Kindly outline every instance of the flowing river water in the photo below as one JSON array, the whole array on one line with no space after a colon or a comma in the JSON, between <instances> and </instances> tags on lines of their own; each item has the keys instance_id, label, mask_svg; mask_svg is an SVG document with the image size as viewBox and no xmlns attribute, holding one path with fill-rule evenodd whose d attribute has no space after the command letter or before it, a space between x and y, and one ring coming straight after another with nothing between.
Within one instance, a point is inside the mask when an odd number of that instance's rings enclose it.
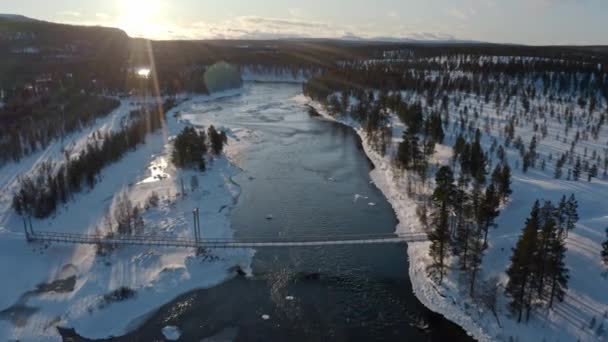
<instances>
[{"instance_id":1,"label":"flowing river water","mask_svg":"<svg viewBox=\"0 0 608 342\"><path fill-rule=\"evenodd\" d=\"M122 338L129 340L162 340L161 328L168 325L179 326L182 341L222 341L227 340L250 341L388 340L401 341L458 341L471 339L461 328L425 308L413 294L408 272L406 245L370 245L281 248L265 248L257 250L252 264L253 274L250 278L239 276L213 288L197 290L183 294L147 317L137 329ZM366 234L393 233L397 223L395 213L380 191L371 183L369 175L372 166L363 151L358 137L353 130L342 125L310 116L301 98L301 85L246 83L242 94L204 103L195 103L181 115L195 125L208 125L209 121L233 129L247 145L233 159L243 171L233 180L241 186L241 194L232 213L232 224L236 237Z\"/></svg>"}]
</instances>

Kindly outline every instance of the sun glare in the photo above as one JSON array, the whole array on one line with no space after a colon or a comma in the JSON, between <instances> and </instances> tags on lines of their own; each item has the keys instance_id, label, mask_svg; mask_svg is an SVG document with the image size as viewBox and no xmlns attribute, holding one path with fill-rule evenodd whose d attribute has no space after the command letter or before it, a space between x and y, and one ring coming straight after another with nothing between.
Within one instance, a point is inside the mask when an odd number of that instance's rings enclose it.
<instances>
[{"instance_id":1,"label":"sun glare","mask_svg":"<svg viewBox=\"0 0 608 342\"><path fill-rule=\"evenodd\" d=\"M152 38L159 33L160 27L159 23L161 11L161 2L158 0L119 0L119 12L120 14L117 25L129 34L133 36L141 37Z\"/></svg>"},{"instance_id":2,"label":"sun glare","mask_svg":"<svg viewBox=\"0 0 608 342\"><path fill-rule=\"evenodd\" d=\"M148 78L150 74L150 69L148 68L141 68L137 70L137 75L140 77L144 78Z\"/></svg>"}]
</instances>

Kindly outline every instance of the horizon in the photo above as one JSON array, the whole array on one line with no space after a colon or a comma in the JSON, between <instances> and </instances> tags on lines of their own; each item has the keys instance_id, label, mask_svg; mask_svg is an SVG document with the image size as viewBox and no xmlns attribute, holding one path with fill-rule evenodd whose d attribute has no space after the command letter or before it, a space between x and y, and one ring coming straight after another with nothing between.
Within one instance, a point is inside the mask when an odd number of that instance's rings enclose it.
<instances>
[{"instance_id":1,"label":"horizon","mask_svg":"<svg viewBox=\"0 0 608 342\"><path fill-rule=\"evenodd\" d=\"M358 41L362 40L394 42L420 41L441 42L461 42L528 45L608 45L608 39L601 28L608 20L608 4L597 0L541 0L525 1L463 0L452 2L437 0L422 3L412 0L401 3L391 0L380 0L372 6L362 0L348 4L342 0L324 3L322 11L312 3L300 3L290 0L283 2L271 1L253 4L240 0L229 0L222 4L214 2L202 4L189 0L170 3L165 0L117 0L102 4L61 0L48 4L37 4L32 0L18 1L10 0L0 5L0 13L12 13L39 20L65 24L112 27L125 31L130 37L157 40L222 40L331 39ZM345 18L342 14L344 6L348 6L350 16Z\"/></svg>"}]
</instances>

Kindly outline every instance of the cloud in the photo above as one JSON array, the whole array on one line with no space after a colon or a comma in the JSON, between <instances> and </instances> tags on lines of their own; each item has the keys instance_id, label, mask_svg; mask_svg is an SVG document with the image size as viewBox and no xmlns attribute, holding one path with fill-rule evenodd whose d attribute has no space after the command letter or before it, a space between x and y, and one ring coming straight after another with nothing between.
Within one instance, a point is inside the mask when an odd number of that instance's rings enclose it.
<instances>
[{"instance_id":1,"label":"cloud","mask_svg":"<svg viewBox=\"0 0 608 342\"><path fill-rule=\"evenodd\" d=\"M477 10L473 7L469 7L461 9L457 8L451 8L446 10L447 15L460 20L467 20L471 17L476 15L477 14Z\"/></svg>"},{"instance_id":2,"label":"cloud","mask_svg":"<svg viewBox=\"0 0 608 342\"><path fill-rule=\"evenodd\" d=\"M77 11L65 10L67 11L62 11L58 13L60 15L66 17L80 17L81 15L81 13Z\"/></svg>"},{"instance_id":3,"label":"cloud","mask_svg":"<svg viewBox=\"0 0 608 342\"><path fill-rule=\"evenodd\" d=\"M586 0L528 0L528 4L535 8L543 9L547 9L553 7L561 5L585 5L590 1Z\"/></svg>"},{"instance_id":4,"label":"cloud","mask_svg":"<svg viewBox=\"0 0 608 342\"><path fill-rule=\"evenodd\" d=\"M182 27L181 34L195 38L206 38L243 39L264 39L287 38L322 37L338 37L343 35L348 31L348 27L339 26L321 22L292 18L279 18L255 16L242 16L216 23L202 22L198 22L186 27ZM177 29L176 32L181 31Z\"/></svg>"},{"instance_id":5,"label":"cloud","mask_svg":"<svg viewBox=\"0 0 608 342\"><path fill-rule=\"evenodd\" d=\"M301 17L303 14L303 10L300 8L290 8L288 11L291 16L296 17Z\"/></svg>"},{"instance_id":6,"label":"cloud","mask_svg":"<svg viewBox=\"0 0 608 342\"><path fill-rule=\"evenodd\" d=\"M180 24L156 22L153 29L149 31L154 35L146 38L159 39L274 39L297 38L325 38L348 39L354 40L363 39L402 40L407 39L441 40L454 39L452 35L439 32L423 32L400 28L387 29L386 25L382 26L367 25L360 27L308 20L298 17L281 18L256 16L239 16L217 22L196 22L188 24ZM103 13L96 13L93 19L84 20L85 18L62 20L63 23L111 26L116 26L115 21L109 16ZM133 36L139 36L139 32L126 32Z\"/></svg>"}]
</instances>

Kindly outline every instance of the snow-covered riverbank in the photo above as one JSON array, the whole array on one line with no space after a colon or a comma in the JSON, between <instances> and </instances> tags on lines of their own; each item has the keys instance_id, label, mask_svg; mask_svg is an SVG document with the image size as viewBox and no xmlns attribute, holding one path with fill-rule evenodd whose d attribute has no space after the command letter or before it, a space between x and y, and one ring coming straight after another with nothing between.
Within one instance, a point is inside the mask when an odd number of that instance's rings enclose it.
<instances>
[{"instance_id":1,"label":"snow-covered riverbank","mask_svg":"<svg viewBox=\"0 0 608 342\"><path fill-rule=\"evenodd\" d=\"M414 233L425 232L416 213L417 203L407 195L407 184L402 176L395 174L394 168L390 166L392 162L388 156L381 156L374 150L367 141L366 135L361 126L349 118L335 118L330 115L321 104L302 95L300 100L312 106L324 119L341 123L352 128L360 137L365 153L374 165L374 169L370 173L371 179L384 195L393 208L400 223L396 226L396 233ZM457 298L458 294L447 293L443 290L439 291L427 274L427 267L431 262L428 253L430 242L410 242L407 248L409 260L409 273L415 295L424 305L433 311L439 313L459 325L478 341L493 341L492 337L488 334L469 316L464 314Z\"/></svg>"},{"instance_id":2,"label":"snow-covered riverbank","mask_svg":"<svg viewBox=\"0 0 608 342\"><path fill-rule=\"evenodd\" d=\"M485 251L479 279L480 288L489 284L497 286L495 314L477 300L472 300L463 284L465 280L457 270L451 271L439 287L427 275L426 267L432 263L428 255L429 242L408 244L408 253L410 264L409 274L415 294L424 305L459 325L478 341L498 341L595 341L605 339L605 327L608 322L608 298L604 290L607 279L604 266L600 259L601 242L604 238L604 229L608 221L605 204L608 181L599 177L589 182L554 179L552 168L529 171L525 174L518 165L521 157L515 149L508 149L506 157L513 166L512 185L513 193L508 204L502 207L495 229L491 229L488 236L489 248ZM510 262L511 250L515 245L530 209L536 199L557 201L564 195L574 194L578 200L580 219L576 228L568 235L566 261L570 277L564 301L557 304L551 309L535 308L528 323L518 323L509 310L510 299L503 292L509 277L504 273ZM335 118L329 115L322 105L302 95L300 101L314 107L325 119L340 122L354 129L361 138L365 152L376 168L371 172L372 179L391 204L400 222L396 232L416 232L424 230L416 213L417 202L408 196L407 177L392 168L391 160L403 132L403 125L398 118L392 116L393 140L385 157L375 152L367 142L366 135L361 126L346 116ZM447 165L452 155L450 144L455 138L449 135L447 145L437 145L431 165ZM539 153L545 155L558 153L570 148L560 143L552 143L539 145ZM501 139L500 131L484 134L482 145L489 149L494 138ZM522 125L521 133L525 142L533 136L531 126ZM485 114L499 121L499 116L494 108L488 108ZM557 122L549 122L552 132L562 131ZM433 179L428 187L416 189L428 194L432 189ZM476 99L466 99L466 104L473 108ZM587 147L580 147L578 152L585 155ZM455 126L459 117L455 116L450 123Z\"/></svg>"},{"instance_id":3,"label":"snow-covered riverbank","mask_svg":"<svg viewBox=\"0 0 608 342\"><path fill-rule=\"evenodd\" d=\"M95 246L75 246L56 244L26 243L21 222L7 205L2 213L3 224L0 230L0 275L3 280L0 307L0 335L3 339L34 340L60 340L55 326L74 327L78 333L88 337L98 338L122 334L133 328L139 319L179 295L193 289L211 287L235 275L234 265L248 271L254 251L250 250L212 250L205 256L196 256L195 251L175 248L141 247L120 248L105 256L99 255ZM169 161L171 152L171 137L178 133L187 122L182 121L179 114L188 107L188 100L167 113L167 125L162 131L148 135L145 143L102 171L100 180L93 189L80 193L54 216L48 219L34 221L34 229L73 232L94 232L103 226L105 213L113 204L115 196L124 190L135 204L143 206L152 193L157 193L160 199L157 206L150 207L143 215L145 226L144 234L190 238L192 234L192 208L200 208L202 236L228 238L233 234L230 223L230 211L236 203L240 189L231 179L240 171L230 160L230 154L238 152L243 143L231 138L227 155L210 160L204 173L175 169ZM125 300L116 300L107 295L122 286L134 290L134 296ZM238 89L208 96L192 96L191 101L210 101L221 97L239 95ZM7 180L2 192L8 197L13 183ZM193 190L191 180L193 176L197 176L199 186ZM3 167L2 173L12 171L14 164ZM182 180L186 191L182 195ZM108 117L116 120L116 114Z\"/></svg>"}]
</instances>

